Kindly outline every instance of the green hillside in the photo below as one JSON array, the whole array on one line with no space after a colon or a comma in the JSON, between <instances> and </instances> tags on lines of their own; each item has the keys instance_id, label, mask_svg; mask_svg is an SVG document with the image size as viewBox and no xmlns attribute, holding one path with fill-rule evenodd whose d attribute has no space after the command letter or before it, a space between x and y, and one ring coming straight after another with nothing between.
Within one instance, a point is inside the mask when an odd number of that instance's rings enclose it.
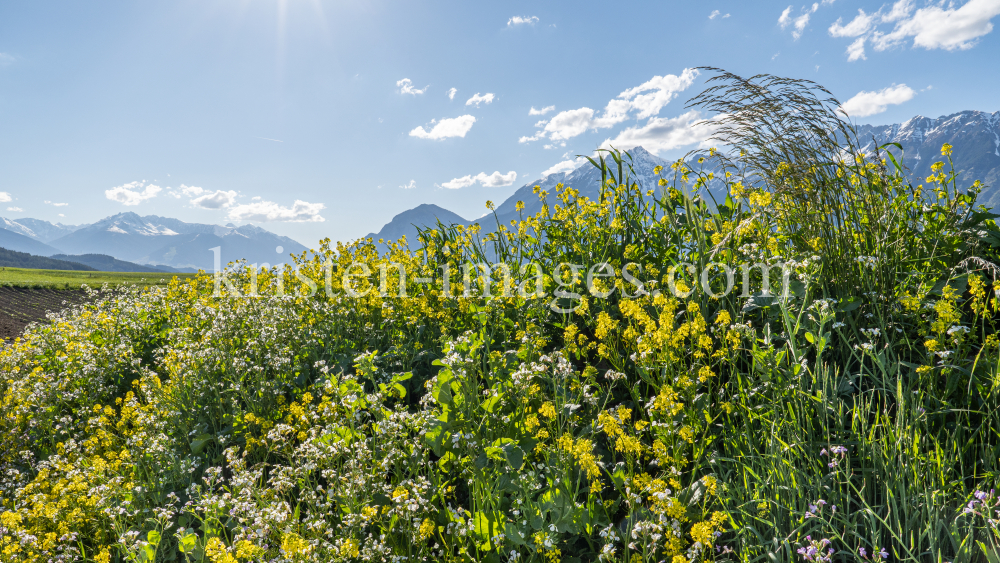
<instances>
[{"instance_id":1,"label":"green hillside","mask_svg":"<svg viewBox=\"0 0 1000 563\"><path fill-rule=\"evenodd\" d=\"M15 251L4 248L0 248L0 267L45 269L60 270L94 271L94 268L80 263L69 261L33 255L29 253Z\"/></svg>"}]
</instances>

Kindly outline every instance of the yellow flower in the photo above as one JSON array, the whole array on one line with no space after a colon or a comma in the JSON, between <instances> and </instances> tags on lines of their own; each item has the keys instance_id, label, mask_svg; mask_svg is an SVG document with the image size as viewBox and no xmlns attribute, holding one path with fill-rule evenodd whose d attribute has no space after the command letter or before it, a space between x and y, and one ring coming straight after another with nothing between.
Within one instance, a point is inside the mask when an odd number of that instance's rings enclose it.
<instances>
[{"instance_id":1,"label":"yellow flower","mask_svg":"<svg viewBox=\"0 0 1000 563\"><path fill-rule=\"evenodd\" d=\"M433 534L436 528L433 522L430 518L425 518L421 524L418 530L418 538L422 541L430 538Z\"/></svg>"},{"instance_id":2,"label":"yellow flower","mask_svg":"<svg viewBox=\"0 0 1000 563\"><path fill-rule=\"evenodd\" d=\"M708 494L713 495L717 495L717 487L718 483L716 478L712 476L704 476L701 480L705 487Z\"/></svg>"},{"instance_id":3,"label":"yellow flower","mask_svg":"<svg viewBox=\"0 0 1000 563\"><path fill-rule=\"evenodd\" d=\"M292 559L309 555L313 547L304 539L294 533L287 533L282 539L281 549L283 550L286 557Z\"/></svg>"},{"instance_id":4,"label":"yellow flower","mask_svg":"<svg viewBox=\"0 0 1000 563\"><path fill-rule=\"evenodd\" d=\"M339 555L346 558L356 558L360 556L359 544L355 539L347 538L338 549Z\"/></svg>"},{"instance_id":5,"label":"yellow flower","mask_svg":"<svg viewBox=\"0 0 1000 563\"><path fill-rule=\"evenodd\" d=\"M246 540L241 540L235 544L235 552L237 559L244 560L251 560L257 558L263 554L263 549Z\"/></svg>"},{"instance_id":6,"label":"yellow flower","mask_svg":"<svg viewBox=\"0 0 1000 563\"><path fill-rule=\"evenodd\" d=\"M229 552L223 540L218 537L213 537L208 542L205 548L205 554L209 561L213 563L237 563L235 558Z\"/></svg>"},{"instance_id":7,"label":"yellow flower","mask_svg":"<svg viewBox=\"0 0 1000 563\"><path fill-rule=\"evenodd\" d=\"M941 152L943 156L948 156L952 154L953 148L951 144L945 143L942 147Z\"/></svg>"},{"instance_id":8,"label":"yellow flower","mask_svg":"<svg viewBox=\"0 0 1000 563\"><path fill-rule=\"evenodd\" d=\"M538 410L539 413L547 418L552 419L556 418L557 414L553 404L550 402L545 402Z\"/></svg>"}]
</instances>

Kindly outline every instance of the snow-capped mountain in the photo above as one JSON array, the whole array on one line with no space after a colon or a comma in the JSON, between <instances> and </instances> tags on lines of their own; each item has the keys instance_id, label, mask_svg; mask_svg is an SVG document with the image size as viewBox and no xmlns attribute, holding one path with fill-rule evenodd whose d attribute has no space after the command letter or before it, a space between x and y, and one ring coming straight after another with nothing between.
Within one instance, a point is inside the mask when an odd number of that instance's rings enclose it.
<instances>
[{"instance_id":1,"label":"snow-capped mountain","mask_svg":"<svg viewBox=\"0 0 1000 563\"><path fill-rule=\"evenodd\" d=\"M53 223L46 221L37 219L29 218L14 220L6 218L0 218L0 227L34 239L43 243L47 243L58 238L74 231L80 227L76 225L66 225L59 223Z\"/></svg>"},{"instance_id":2,"label":"snow-capped mountain","mask_svg":"<svg viewBox=\"0 0 1000 563\"><path fill-rule=\"evenodd\" d=\"M73 255L101 254L135 263L164 265L176 268L198 268L209 270L214 269L214 247L221 247L221 265L244 258L250 263L275 264L289 261L289 253L299 253L307 248L293 240L252 225L234 226L188 223L175 219L156 216L140 216L136 213L126 212L111 216L89 225L69 226L33 219L3 219L0 223L0 245L15 250L46 256L59 253Z\"/></svg>"},{"instance_id":3,"label":"snow-capped mountain","mask_svg":"<svg viewBox=\"0 0 1000 563\"><path fill-rule=\"evenodd\" d=\"M579 195L597 201L600 197L601 174L599 169L586 160L574 169L564 173L554 173L524 185L496 208L496 215L501 224L508 224L511 219L518 218L519 214L516 209L517 201L524 202L523 216L527 217L541 210L541 201L533 192L535 185L549 193L550 205L555 192L555 186L560 183L579 191ZM638 181L642 186L649 188L656 185L658 178L653 172L656 166L669 167L669 162L650 153L640 145L627 151L633 157L630 162L632 169L625 168L631 178ZM490 215L476 221L482 224L483 233L495 229L496 220ZM617 173L617 165L607 158L609 167Z\"/></svg>"},{"instance_id":4,"label":"snow-capped mountain","mask_svg":"<svg viewBox=\"0 0 1000 563\"><path fill-rule=\"evenodd\" d=\"M953 160L959 175L959 188L966 189L977 179L987 186L980 195L979 202L990 208L1000 209L1000 112L965 111L935 119L917 116L901 124L879 125L861 125L856 128L858 140L867 149L893 142L903 146L902 164L907 168L914 185L924 183L932 164L942 160L941 147L946 142L953 146ZM445 209L435 206L421 206L399 214L377 234L369 235L376 238L395 239L404 226L411 246L416 227L432 227L438 217L446 224L481 224L484 233L494 230L498 222L504 225L519 215L515 207L518 201L524 202L524 217L540 211L541 204L532 189L537 185L553 195L555 184L562 183L579 191L581 196L598 199L600 191L600 170L585 162L570 172L551 174L523 186L496 208L496 220L491 214L473 221L466 220ZM644 186L654 186L657 178L652 172L656 165L668 166L670 162L653 155L640 146L627 151L632 155L633 176ZM710 184L710 190L718 197L725 197L716 190L719 184ZM415 212L425 207L423 214ZM898 149L890 148L896 155Z\"/></svg>"},{"instance_id":5,"label":"snow-capped mountain","mask_svg":"<svg viewBox=\"0 0 1000 563\"><path fill-rule=\"evenodd\" d=\"M987 187L980 196L979 201L989 207L1000 207L1000 128L1000 112L965 111L934 119L922 116L914 117L904 123L878 126L862 125L857 128L859 141L870 148L875 142L880 145L891 142L900 143L903 148L903 165L909 169L913 182L920 185L930 173L930 168L935 162L942 161L941 148L944 143L952 144L954 152L952 156L959 175L959 187L966 188L975 180L981 180Z\"/></svg>"},{"instance_id":6,"label":"snow-capped mountain","mask_svg":"<svg viewBox=\"0 0 1000 563\"><path fill-rule=\"evenodd\" d=\"M375 239L397 240L400 234L405 234L411 247L415 244L417 227L426 228L435 226L438 219L445 225L458 224L465 225L480 224L483 234L494 231L498 224L509 224L510 220L535 214L541 210L541 201L533 190L536 185L549 193L550 205L554 200L555 186L560 183L578 190L581 195L597 201L600 196L601 173L599 169L584 160L572 170L550 174L522 186L496 208L496 219L492 213L473 221L466 220L454 213L435 205L424 204L397 215L377 233L367 235ZM658 178L652 171L658 165L669 166L669 162L650 153L644 147L639 146L627 151L632 157L630 176L644 186L655 186ZM515 207L519 201L524 202L524 210L519 213ZM616 168L615 162L609 161L608 168Z\"/></svg>"},{"instance_id":7,"label":"snow-capped mountain","mask_svg":"<svg viewBox=\"0 0 1000 563\"><path fill-rule=\"evenodd\" d=\"M307 250L304 246L293 240L252 225L234 226L188 223L175 219L156 216L140 216L130 211L111 216L52 241L51 245L69 254L103 253L131 262L163 264L174 267L190 267L211 270L214 265L214 254L211 249L220 245L222 264L243 258L252 263L279 263L288 261L288 254Z\"/></svg>"}]
</instances>

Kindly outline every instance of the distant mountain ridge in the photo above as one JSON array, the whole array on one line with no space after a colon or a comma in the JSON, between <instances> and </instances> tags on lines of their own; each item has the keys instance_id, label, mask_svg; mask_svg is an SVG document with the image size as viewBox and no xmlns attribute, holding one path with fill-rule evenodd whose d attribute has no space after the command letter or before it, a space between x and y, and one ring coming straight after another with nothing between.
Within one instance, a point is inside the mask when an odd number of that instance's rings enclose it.
<instances>
[{"instance_id":1,"label":"distant mountain ridge","mask_svg":"<svg viewBox=\"0 0 1000 563\"><path fill-rule=\"evenodd\" d=\"M457 224L468 225L468 221L457 214L433 204L423 204L398 214L377 233L371 233L364 238L371 238L376 241L381 240L398 240L404 236L411 245L416 242L417 230L416 224L423 227L435 225L439 219L443 225Z\"/></svg>"},{"instance_id":2,"label":"distant mountain ridge","mask_svg":"<svg viewBox=\"0 0 1000 563\"><path fill-rule=\"evenodd\" d=\"M560 183L579 191L580 195L596 201L600 198L601 171L586 161L576 168L568 172L551 174L525 184L497 206L495 212L474 220L467 220L452 212L436 205L424 204L398 214L378 232L366 236L376 240L397 240L399 234L405 234L410 245L415 247L417 227L427 228L435 225L439 218L444 225L466 225L479 224L483 234L495 231L498 223L508 225L511 220L532 215L541 210L542 203L534 192L535 186L550 193L550 203L555 192L555 186ZM655 185L658 176L652 173L656 166L669 166L669 162L652 154L642 147L638 146L627 151L632 157L631 163L635 177L645 186ZM516 207L519 200L524 203L523 211L518 212Z\"/></svg>"},{"instance_id":3,"label":"distant mountain ridge","mask_svg":"<svg viewBox=\"0 0 1000 563\"><path fill-rule=\"evenodd\" d=\"M78 271L93 271L96 269L81 263L33 255L29 253L16 251L5 248L0 248L0 267L7 268L21 268Z\"/></svg>"},{"instance_id":4,"label":"distant mountain ridge","mask_svg":"<svg viewBox=\"0 0 1000 563\"><path fill-rule=\"evenodd\" d=\"M76 255L56 254L49 257L54 259L77 263L85 265L98 271L113 272L152 272L175 273L182 271L178 269L167 266L159 265L146 265L129 262L116 259L108 255L100 254L90 254Z\"/></svg>"},{"instance_id":5,"label":"distant mountain ridge","mask_svg":"<svg viewBox=\"0 0 1000 563\"><path fill-rule=\"evenodd\" d=\"M946 142L953 146L953 157L961 188L967 188L977 179L986 185L978 200L989 208L1000 208L1000 111L992 113L969 110L933 119L919 115L901 124L856 126L857 136L863 147L870 150L873 144L899 143L903 148L903 162L914 185L924 183L933 163L942 160L941 147ZM497 223L506 224L522 215L528 217L541 209L541 203L533 191L536 185L552 194L556 184L562 183L579 191L581 195L596 201L600 193L600 170L586 162L574 170L548 175L522 186L496 208L496 218L491 214L477 220L467 220L448 210L435 205L424 204L398 214L379 231L367 236L375 239L396 240L399 234L406 234L409 244L414 246L417 227L433 227L440 218L442 223L468 225L480 223L483 234L495 230ZM669 162L650 153L641 146L629 149L636 178L645 186L654 186L657 178L652 172L656 165L669 166ZM525 203L523 213L516 212L517 201ZM709 186L715 194L717 186ZM895 155L899 150L891 148Z\"/></svg>"},{"instance_id":6,"label":"distant mountain ridge","mask_svg":"<svg viewBox=\"0 0 1000 563\"><path fill-rule=\"evenodd\" d=\"M201 269L212 271L215 266L214 248L219 247L221 265L240 259L259 264L274 264L289 262L289 253L302 253L307 248L291 238L278 235L259 227L249 224L240 226L191 223L155 215L141 216L133 212L123 212L88 225L70 226L33 219L13 219L0 218L0 247L42 256L60 254L81 256L92 255L106 255L111 258L140 265L180 270Z\"/></svg>"},{"instance_id":7,"label":"distant mountain ridge","mask_svg":"<svg viewBox=\"0 0 1000 563\"><path fill-rule=\"evenodd\" d=\"M881 145L892 142L899 143L903 148L903 166L909 169L913 184L925 183L924 179L931 174L930 167L936 162L944 160L940 150L945 142L953 146L953 160L959 175L959 185L963 188L969 187L973 181L979 180L987 185L980 197L978 202L993 208L1000 207L1000 111L991 113L969 110L933 119L918 115L903 123L877 126L865 125L856 127L859 141L870 148L874 141ZM899 151L894 148L889 148L894 154Z\"/></svg>"}]
</instances>

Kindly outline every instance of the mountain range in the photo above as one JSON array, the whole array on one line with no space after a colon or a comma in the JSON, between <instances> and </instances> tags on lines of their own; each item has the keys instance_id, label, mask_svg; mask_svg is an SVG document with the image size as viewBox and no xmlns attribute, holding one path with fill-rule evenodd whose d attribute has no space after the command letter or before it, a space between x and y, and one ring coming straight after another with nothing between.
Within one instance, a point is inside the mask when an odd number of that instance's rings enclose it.
<instances>
[{"instance_id":1,"label":"mountain range","mask_svg":"<svg viewBox=\"0 0 1000 563\"><path fill-rule=\"evenodd\" d=\"M154 270L173 271L214 270L215 260L213 248L220 247L221 264L244 258L250 263L271 264L287 262L289 253L298 253L307 249L294 240L252 225L226 226L192 223L153 215L143 216L126 211L87 225L66 225L34 219L16 219L0 218L0 247L15 251L80 263L95 267L113 267L117 271L141 271L141 266L148 266Z\"/></svg>"},{"instance_id":2,"label":"mountain range","mask_svg":"<svg viewBox=\"0 0 1000 563\"><path fill-rule=\"evenodd\" d=\"M166 271L214 270L214 247L221 247L221 264L240 259L256 264L288 262L288 253L299 253L307 249L298 242L252 225L224 226L183 222L176 219L125 212L85 225L68 225L35 219L9 219L0 217L0 248L46 257L51 257L98 269L115 268L119 271L140 271L144 268ZM978 201L989 207L1000 207L1000 116L1000 112L964 111L934 119L918 115L903 123L884 125L863 125L856 127L858 139L867 150L889 143L898 143L902 148L902 162L914 184L923 183L933 163L941 160L941 145L951 143L960 187L967 187L977 178L987 184ZM523 185L496 207L494 213L471 221L437 205L423 204L398 214L377 232L366 235L372 239L397 240L405 235L412 246L416 243L417 228L434 227L439 219L445 225L480 225L484 234L495 230L497 225L538 212L542 205L532 190L536 185L552 194L556 184L562 183L579 191L580 195L597 200L600 192L600 171L587 162L572 170L548 175ZM636 178L645 186L653 186L657 178L651 172L658 165L668 166L669 162L638 146L629 150ZM525 202L523 212L516 209L517 201Z\"/></svg>"},{"instance_id":3,"label":"mountain range","mask_svg":"<svg viewBox=\"0 0 1000 563\"><path fill-rule=\"evenodd\" d=\"M979 202L990 208L1000 207L1000 112L965 111L933 119L921 116L914 117L904 123L878 126L862 125L857 128L858 140L870 147L876 143L880 145L892 142L899 143L903 148L903 165L908 168L914 184L925 183L925 178L931 174L930 168L934 163L942 160L941 147L945 142L953 146L953 159L961 187L968 187L974 180L980 180L988 187L980 194ZM896 148L890 148L895 154Z\"/></svg>"},{"instance_id":4,"label":"mountain range","mask_svg":"<svg viewBox=\"0 0 1000 563\"><path fill-rule=\"evenodd\" d=\"M417 227L433 227L439 219L443 225L459 224L467 226L479 223L482 234L494 231L498 224L508 224L512 220L532 215L541 210L541 201L533 192L536 185L554 195L556 184L562 183L579 191L580 195L595 200L599 199L601 178L600 170L586 162L571 171L544 176L519 188L495 209L496 218L492 213L475 220L467 220L456 214L436 205L424 204L398 214L377 233L372 233L366 236L374 239L395 240L404 234L411 245L416 241ZM653 185L658 177L652 173L657 165L669 166L669 162L650 153L640 146L629 150L636 178L644 185ZM516 207L518 200L524 203L523 211L518 212Z\"/></svg>"},{"instance_id":5,"label":"mountain range","mask_svg":"<svg viewBox=\"0 0 1000 563\"><path fill-rule=\"evenodd\" d=\"M961 188L968 188L975 179L987 184L978 201L990 208L1000 207L1000 112L964 111L935 119L917 116L903 123L877 126L863 125L856 127L858 139L867 150L889 143L899 143L903 148L902 162L913 184L922 184L932 164L942 160L941 147L946 142L953 146L953 157ZM378 232L366 236L376 240L394 240L405 234L411 246L416 241L417 227L426 228L435 226L438 219L445 225L469 225L480 223L483 234L495 230L497 220L504 225L519 216L516 207L518 201L524 202L523 216L534 215L542 206L533 189L536 185L552 194L556 184L562 183L579 191L580 195L595 200L599 197L601 176L600 171L588 162L566 173L550 174L521 187L496 208L496 220L491 214L477 220L468 220L440 206L424 204L398 214ZM628 150L631 155L636 178L645 186L654 186L657 177L651 172L656 165L669 166L669 162L650 153L640 145ZM889 148L898 156L898 149Z\"/></svg>"}]
</instances>

